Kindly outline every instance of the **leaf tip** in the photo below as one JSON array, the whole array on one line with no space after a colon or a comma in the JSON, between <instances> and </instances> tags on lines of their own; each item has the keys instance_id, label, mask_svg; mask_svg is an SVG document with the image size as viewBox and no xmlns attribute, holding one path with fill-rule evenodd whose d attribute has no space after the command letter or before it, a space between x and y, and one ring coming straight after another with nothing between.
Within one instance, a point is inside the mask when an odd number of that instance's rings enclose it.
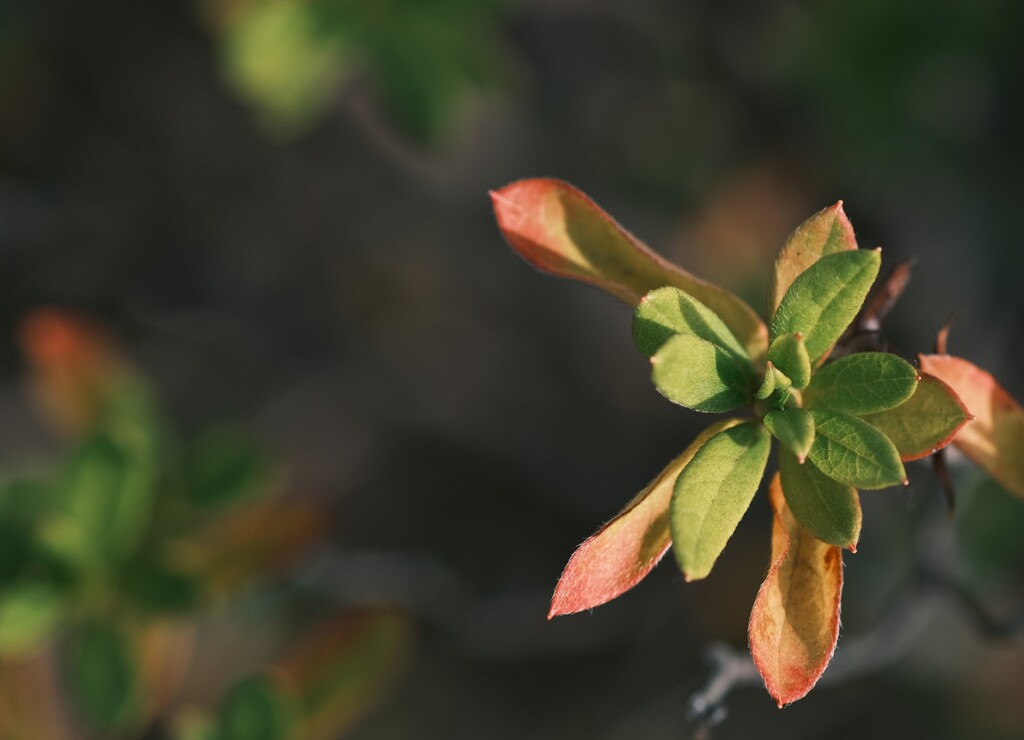
<instances>
[{"instance_id":1,"label":"leaf tip","mask_svg":"<svg viewBox=\"0 0 1024 740\"><path fill-rule=\"evenodd\" d=\"M901 482L901 483L904 487L908 487L910 484L909 477L905 476Z\"/></svg>"}]
</instances>

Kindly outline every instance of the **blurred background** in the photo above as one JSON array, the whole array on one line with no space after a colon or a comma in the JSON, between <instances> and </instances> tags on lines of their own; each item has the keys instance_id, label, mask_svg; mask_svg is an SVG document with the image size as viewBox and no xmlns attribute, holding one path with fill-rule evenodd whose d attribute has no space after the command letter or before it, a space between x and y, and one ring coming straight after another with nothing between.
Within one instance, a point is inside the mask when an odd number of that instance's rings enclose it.
<instances>
[{"instance_id":1,"label":"blurred background","mask_svg":"<svg viewBox=\"0 0 1024 740\"><path fill-rule=\"evenodd\" d=\"M760 495L708 580L688 586L668 562L633 591L592 613L545 621L549 595L570 553L691 441L706 419L662 401L630 339L629 310L596 290L537 275L502 243L486 193L520 177L557 176L578 185L652 247L701 276L723 283L762 308L772 259L788 233L808 215L842 198L863 247L883 246L887 262L915 258L913 280L885 327L892 349L909 357L930 349L937 329L957 310L949 350L987 368L1018 398L1024 398L1024 250L1021 241L1024 5L1010 1L705 3L675 0L164 0L0 0L0 738L28 738L445 738L473 740L583 738L1024 738L1024 639L985 637L956 604L913 598L922 547L999 616L1024 610L1024 504L953 456L959 509L949 518L927 463L913 463L909 489L864 493L865 532L857 555L847 555L843 629L837 655L890 620L914 626L909 639L887 643L876 670L825 681L804 700L780 712L760 686L737 688L713 731L688 717L688 698L708 680L707 646L720 640L743 654L748 613L769 560L770 509Z\"/></svg>"}]
</instances>

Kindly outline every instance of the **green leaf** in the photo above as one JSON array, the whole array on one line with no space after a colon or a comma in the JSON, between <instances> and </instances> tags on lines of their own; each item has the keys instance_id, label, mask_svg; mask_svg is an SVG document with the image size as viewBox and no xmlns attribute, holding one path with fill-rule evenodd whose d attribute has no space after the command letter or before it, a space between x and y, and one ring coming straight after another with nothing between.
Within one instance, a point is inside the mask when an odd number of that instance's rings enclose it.
<instances>
[{"instance_id":1,"label":"green leaf","mask_svg":"<svg viewBox=\"0 0 1024 740\"><path fill-rule=\"evenodd\" d=\"M196 604L199 597L199 583L193 578L170 567L166 564L151 557L138 557L129 562L120 574L119 591L122 597L141 613L148 615L172 615L188 613Z\"/></svg>"},{"instance_id":2,"label":"green leaf","mask_svg":"<svg viewBox=\"0 0 1024 740\"><path fill-rule=\"evenodd\" d=\"M770 334L772 339L788 333L802 333L812 365L827 356L831 348L855 317L878 273L881 259L880 250L848 250L822 257L794 280L782 300L771 321Z\"/></svg>"},{"instance_id":3,"label":"green leaf","mask_svg":"<svg viewBox=\"0 0 1024 740\"><path fill-rule=\"evenodd\" d=\"M793 386L800 390L806 387L810 380L812 371L810 358L801 333L779 335L773 340L768 353L768 360L791 380Z\"/></svg>"},{"instance_id":4,"label":"green leaf","mask_svg":"<svg viewBox=\"0 0 1024 740\"><path fill-rule=\"evenodd\" d=\"M271 468L266 453L258 446L241 433L227 429L217 428L205 432L195 441L187 461L188 495L191 501L201 505L215 507L237 502L264 493L271 478Z\"/></svg>"},{"instance_id":5,"label":"green leaf","mask_svg":"<svg viewBox=\"0 0 1024 740\"><path fill-rule=\"evenodd\" d=\"M265 677L256 675L244 678L233 687L224 699L219 712L219 740L282 740L288 736L288 714L286 702L281 694Z\"/></svg>"},{"instance_id":6,"label":"green leaf","mask_svg":"<svg viewBox=\"0 0 1024 740\"><path fill-rule=\"evenodd\" d=\"M972 417L961 400L946 383L931 375L923 374L912 397L904 403L894 408L862 418L876 427L893 442L904 461L918 459L934 453L946 446Z\"/></svg>"},{"instance_id":7,"label":"green leaf","mask_svg":"<svg viewBox=\"0 0 1024 740\"><path fill-rule=\"evenodd\" d=\"M763 380L761 385L755 393L755 398L759 400L766 400L777 391L784 391L791 387L792 381L769 361L767 364Z\"/></svg>"},{"instance_id":8,"label":"green leaf","mask_svg":"<svg viewBox=\"0 0 1024 740\"><path fill-rule=\"evenodd\" d=\"M771 447L771 437L760 423L749 422L724 430L710 439L697 453L677 479L670 508L670 522L675 558L687 581L706 577L747 509L760 483Z\"/></svg>"},{"instance_id":9,"label":"green leaf","mask_svg":"<svg viewBox=\"0 0 1024 740\"><path fill-rule=\"evenodd\" d=\"M816 426L815 439L808 457L824 474L841 483L864 489L878 489L906 482L906 476L898 451L890 440L873 426L855 416L814 408L811 412Z\"/></svg>"},{"instance_id":10,"label":"green leaf","mask_svg":"<svg viewBox=\"0 0 1024 740\"><path fill-rule=\"evenodd\" d=\"M4 587L0 592L0 656L21 656L35 651L54 631L62 620L65 603L62 591L50 584L26 582Z\"/></svg>"},{"instance_id":11,"label":"green leaf","mask_svg":"<svg viewBox=\"0 0 1024 740\"><path fill-rule=\"evenodd\" d=\"M858 494L854 487L840 483L822 473L810 462L801 463L792 453L784 449L780 451L779 462L782 489L790 509L800 524L819 540L840 547L855 550L861 528L862 516Z\"/></svg>"},{"instance_id":12,"label":"green leaf","mask_svg":"<svg viewBox=\"0 0 1024 740\"><path fill-rule=\"evenodd\" d=\"M803 394L804 405L809 408L822 408L858 416L876 413L896 407L911 398L917 386L918 371L904 360L892 354L877 352L864 352L847 356L824 366L817 371Z\"/></svg>"},{"instance_id":13,"label":"green leaf","mask_svg":"<svg viewBox=\"0 0 1024 740\"><path fill-rule=\"evenodd\" d=\"M815 428L814 421L810 413L806 410L798 408L769 411L762 420L765 426L771 434L796 455L801 462L805 460L815 438Z\"/></svg>"},{"instance_id":14,"label":"green leaf","mask_svg":"<svg viewBox=\"0 0 1024 740\"><path fill-rule=\"evenodd\" d=\"M782 248L775 262L772 283L769 293L771 311L779 305L792 282L822 256L845 250L857 249L857 245L853 229L840 202L815 214L805 221L791 234Z\"/></svg>"},{"instance_id":15,"label":"green leaf","mask_svg":"<svg viewBox=\"0 0 1024 740\"><path fill-rule=\"evenodd\" d=\"M633 324L633 335L636 345L644 355L650 357L670 338L676 334L691 334L727 350L740 360L749 363L749 356L744 348L721 319L708 307L682 290L674 287L664 287L650 292L642 298L634 313Z\"/></svg>"},{"instance_id":16,"label":"green leaf","mask_svg":"<svg viewBox=\"0 0 1024 740\"><path fill-rule=\"evenodd\" d=\"M530 179L513 183L491 194L498 225L510 246L525 260L542 271L596 285L633 306L651 290L669 285L683 289L718 315L755 360L762 358L767 350L767 331L763 322L747 304L731 292L696 277L658 255L624 229L608 214L583 193L567 183L553 179Z\"/></svg>"},{"instance_id":17,"label":"green leaf","mask_svg":"<svg viewBox=\"0 0 1024 740\"><path fill-rule=\"evenodd\" d=\"M678 334L667 341L652 358L652 379L658 391L670 400L687 408L704 412L724 412L745 404L751 399L751 381L746 369L727 351L707 341L689 334Z\"/></svg>"},{"instance_id":18,"label":"green leaf","mask_svg":"<svg viewBox=\"0 0 1024 740\"><path fill-rule=\"evenodd\" d=\"M136 672L130 652L121 634L109 625L95 622L84 626L73 635L67 673L67 678L72 697L83 716L92 724L101 729L112 730L125 726L132 717L135 699L134 686Z\"/></svg>"}]
</instances>

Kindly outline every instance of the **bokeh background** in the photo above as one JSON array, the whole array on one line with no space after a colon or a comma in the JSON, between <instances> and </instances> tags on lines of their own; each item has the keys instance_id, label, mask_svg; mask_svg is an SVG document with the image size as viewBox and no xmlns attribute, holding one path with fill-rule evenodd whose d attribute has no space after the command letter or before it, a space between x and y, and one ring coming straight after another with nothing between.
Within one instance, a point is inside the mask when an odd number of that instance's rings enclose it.
<instances>
[{"instance_id":1,"label":"bokeh background","mask_svg":"<svg viewBox=\"0 0 1024 740\"><path fill-rule=\"evenodd\" d=\"M913 281L885 326L892 349L912 358L956 310L949 349L991 370L1017 398L1024 398L1024 247L1020 230L1024 153L1024 5L1007 1L706 3L671 0L164 0L157 2L0 0L0 497L0 737L262 738L291 721L310 737L508 739L691 737L687 698L709 678L705 649L716 640L744 650L746 620L769 557L770 511L760 495L708 581L687 585L668 562L632 592L592 613L545 621L548 597L570 552L690 441L704 420L659 398L630 339L628 309L598 291L535 274L504 245L493 223L486 191L526 176L557 176L578 185L651 246L700 275L727 285L761 308L774 252L804 217L842 198L863 247L883 246L886 261L914 258ZM877 670L824 685L782 712L759 687L737 688L714 738L1019 738L1024 736L1024 640L985 638L953 604L945 604ZM912 465L910 489L865 493L864 541L846 563L843 642L871 631L913 579L922 530L942 543L943 560L998 615L1024 610L1024 504L952 458L961 502L949 518L927 464ZM106 501L111 485L150 501L101 565L91 555L117 534L124 501ZM97 466L100 483L79 483L80 466ZM123 484L145 459L145 484Z\"/></svg>"}]
</instances>

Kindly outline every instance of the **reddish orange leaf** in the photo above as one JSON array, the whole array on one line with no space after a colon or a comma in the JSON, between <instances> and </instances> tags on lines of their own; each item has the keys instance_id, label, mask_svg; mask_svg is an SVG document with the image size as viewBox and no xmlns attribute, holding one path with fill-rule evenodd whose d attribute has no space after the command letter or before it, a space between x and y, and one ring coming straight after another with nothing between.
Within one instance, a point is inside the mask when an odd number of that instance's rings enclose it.
<instances>
[{"instance_id":1,"label":"reddish orange leaf","mask_svg":"<svg viewBox=\"0 0 1024 740\"><path fill-rule=\"evenodd\" d=\"M1008 490L1024 498L1024 409L989 373L961 358L949 355L920 355L921 369L941 379L955 391L974 418L964 426L954 438L953 443Z\"/></svg>"},{"instance_id":2,"label":"reddish orange leaf","mask_svg":"<svg viewBox=\"0 0 1024 740\"><path fill-rule=\"evenodd\" d=\"M857 244L852 226L842 207L842 200L813 215L798 227L788 238L776 259L769 295L770 302L769 313L774 313L793 280L821 257L844 249L857 249Z\"/></svg>"},{"instance_id":3,"label":"reddish orange leaf","mask_svg":"<svg viewBox=\"0 0 1024 740\"><path fill-rule=\"evenodd\" d=\"M598 286L632 306L651 290L669 285L681 288L717 313L756 361L767 351L767 329L755 312L737 296L726 290L696 277L658 255L622 227L586 195L567 183L553 179L530 179L513 183L491 194L498 225L507 241L517 253L536 268L554 275L576 279Z\"/></svg>"},{"instance_id":4,"label":"reddish orange leaf","mask_svg":"<svg viewBox=\"0 0 1024 740\"><path fill-rule=\"evenodd\" d=\"M799 525L785 503L779 475L775 474L769 489L770 498L775 514L772 541L772 564L755 601L750 619L749 634L752 657L765 682L766 688L780 707L804 697L817 682L831 659L838 638L842 576L841 549L817 540Z\"/></svg>"},{"instance_id":5,"label":"reddish orange leaf","mask_svg":"<svg viewBox=\"0 0 1024 740\"><path fill-rule=\"evenodd\" d=\"M668 517L668 511L676 478L705 442L719 432L741 422L737 418L715 423L701 433L683 453L675 459L613 519L580 545L567 564L555 589L548 618L582 611L606 603L630 589L643 579L660 560L671 545Z\"/></svg>"}]
</instances>

